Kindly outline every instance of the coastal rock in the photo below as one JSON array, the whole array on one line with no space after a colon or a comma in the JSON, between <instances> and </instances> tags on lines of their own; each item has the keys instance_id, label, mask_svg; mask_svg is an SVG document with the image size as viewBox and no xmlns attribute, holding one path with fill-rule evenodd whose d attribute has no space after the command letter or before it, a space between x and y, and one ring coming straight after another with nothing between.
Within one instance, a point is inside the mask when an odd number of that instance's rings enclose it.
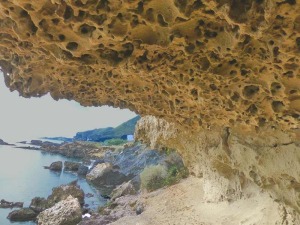
<instances>
[{"instance_id":1,"label":"coastal rock","mask_svg":"<svg viewBox=\"0 0 300 225\"><path fill-rule=\"evenodd\" d=\"M0 208L22 208L24 203L22 202L10 202L3 199L0 201Z\"/></svg>"},{"instance_id":2,"label":"coastal rock","mask_svg":"<svg viewBox=\"0 0 300 225\"><path fill-rule=\"evenodd\" d=\"M75 172L78 171L78 170L81 165L81 163L75 162L65 161L64 164L64 170L67 171L71 171Z\"/></svg>"},{"instance_id":3,"label":"coastal rock","mask_svg":"<svg viewBox=\"0 0 300 225\"><path fill-rule=\"evenodd\" d=\"M56 162L50 163L52 164L48 167L44 167L44 168L54 171L62 171L63 165L62 161L58 161Z\"/></svg>"},{"instance_id":4,"label":"coastal rock","mask_svg":"<svg viewBox=\"0 0 300 225\"><path fill-rule=\"evenodd\" d=\"M31 209L29 208L22 208L22 209L11 211L13 212L10 212L7 218L12 221L28 221L35 220L37 213Z\"/></svg>"},{"instance_id":5,"label":"coastal rock","mask_svg":"<svg viewBox=\"0 0 300 225\"><path fill-rule=\"evenodd\" d=\"M37 197L33 198L29 207L30 208L36 212L37 213L39 213L43 211L48 208L49 208L50 203L49 205L48 199L47 201L45 198L44 198Z\"/></svg>"},{"instance_id":6,"label":"coastal rock","mask_svg":"<svg viewBox=\"0 0 300 225\"><path fill-rule=\"evenodd\" d=\"M81 164L78 169L77 174L83 176L87 175L87 174L89 170L90 169L86 166Z\"/></svg>"},{"instance_id":7,"label":"coastal rock","mask_svg":"<svg viewBox=\"0 0 300 225\"><path fill-rule=\"evenodd\" d=\"M118 198L122 196L131 195L133 195L137 193L136 188L135 190L133 183L132 185L132 181L128 181L128 182L122 184L115 188L112 192L110 196L111 196L111 201L113 201Z\"/></svg>"},{"instance_id":8,"label":"coastal rock","mask_svg":"<svg viewBox=\"0 0 300 225\"><path fill-rule=\"evenodd\" d=\"M12 145L6 142L1 139L0 140L0 145Z\"/></svg>"},{"instance_id":9,"label":"coastal rock","mask_svg":"<svg viewBox=\"0 0 300 225\"><path fill-rule=\"evenodd\" d=\"M112 165L109 163L101 163L97 164L87 175L86 178L90 181L92 181L106 174L107 173L112 171Z\"/></svg>"},{"instance_id":10,"label":"coastal rock","mask_svg":"<svg viewBox=\"0 0 300 225\"><path fill-rule=\"evenodd\" d=\"M114 169L113 165L109 163L102 163L97 165L86 175L87 180L91 182L95 185L100 187L102 186L106 186L107 187L111 185L112 189L117 185L121 184L125 181L128 180L128 177L121 173L116 169Z\"/></svg>"},{"instance_id":11,"label":"coastal rock","mask_svg":"<svg viewBox=\"0 0 300 225\"><path fill-rule=\"evenodd\" d=\"M71 195L73 198L77 198L80 204L80 205L84 205L84 198L85 196L83 191L75 182L66 185L62 185L58 187L53 188L52 190L52 194L47 198L48 204L50 204L52 206L56 203L60 201L64 200L69 196Z\"/></svg>"},{"instance_id":12,"label":"coastal rock","mask_svg":"<svg viewBox=\"0 0 300 225\"><path fill-rule=\"evenodd\" d=\"M76 225L82 220L82 216L80 204L77 199L72 197L73 196L68 196L66 199L61 201L57 203L52 207L40 213L37 218L37 224L40 225Z\"/></svg>"}]
</instances>

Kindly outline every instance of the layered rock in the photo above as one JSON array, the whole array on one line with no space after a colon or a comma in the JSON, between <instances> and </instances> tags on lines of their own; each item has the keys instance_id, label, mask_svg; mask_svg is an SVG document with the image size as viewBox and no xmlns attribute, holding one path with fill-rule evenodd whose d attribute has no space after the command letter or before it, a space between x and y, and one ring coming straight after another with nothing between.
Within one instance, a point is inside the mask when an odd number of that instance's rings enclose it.
<instances>
[{"instance_id":1,"label":"layered rock","mask_svg":"<svg viewBox=\"0 0 300 225\"><path fill-rule=\"evenodd\" d=\"M138 140L144 141L153 147L168 146L177 149L182 155L184 160L190 171L190 173L203 178L204 186L204 199L211 202L226 201L233 201L245 197L249 194L246 190L253 186L253 182L257 188L252 190L255 192L262 190L266 191L271 195L273 199L295 209L300 213L299 188L299 183L300 179L299 174L300 145L299 140L293 133L286 133L273 130L267 130L257 133L231 129L220 129L198 132L187 131L167 122L164 120L150 116L141 119L137 126L135 135Z\"/></svg>"}]
</instances>

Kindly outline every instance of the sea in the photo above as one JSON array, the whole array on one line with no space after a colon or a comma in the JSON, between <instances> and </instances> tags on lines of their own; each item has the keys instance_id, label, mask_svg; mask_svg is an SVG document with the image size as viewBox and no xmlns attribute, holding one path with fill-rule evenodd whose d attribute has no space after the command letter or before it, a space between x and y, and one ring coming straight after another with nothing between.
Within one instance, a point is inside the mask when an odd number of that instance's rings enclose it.
<instances>
[{"instance_id":1,"label":"sea","mask_svg":"<svg viewBox=\"0 0 300 225\"><path fill-rule=\"evenodd\" d=\"M46 198L51 194L52 188L63 184L67 184L77 179L78 179L78 183L85 193L85 194L90 193L95 196L90 198L85 197L85 204L89 204L89 208L94 209L105 204L106 200L101 197L101 193L91 185L87 183L85 179L72 172L55 172L45 169L44 166L49 166L52 162L59 161L78 161L77 159L69 158L60 155L47 153L36 150L29 150L13 147L15 146L0 146L0 200L4 199L11 202L24 202L24 207L28 207L31 201L35 197L42 197ZM13 209L0 209L0 225L32 225L37 224L34 222L10 222L6 217Z\"/></svg>"}]
</instances>

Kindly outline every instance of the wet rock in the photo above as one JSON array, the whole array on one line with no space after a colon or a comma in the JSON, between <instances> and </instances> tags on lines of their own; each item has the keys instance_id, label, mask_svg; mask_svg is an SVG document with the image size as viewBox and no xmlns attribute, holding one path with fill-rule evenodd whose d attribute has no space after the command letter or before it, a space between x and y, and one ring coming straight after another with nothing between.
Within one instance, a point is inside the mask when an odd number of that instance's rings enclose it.
<instances>
[{"instance_id":1,"label":"wet rock","mask_svg":"<svg viewBox=\"0 0 300 225\"><path fill-rule=\"evenodd\" d=\"M48 208L49 208L49 203L47 199L38 197L34 197L36 198L33 198L29 207L30 208L36 212L39 213L43 211Z\"/></svg>"},{"instance_id":2,"label":"wet rock","mask_svg":"<svg viewBox=\"0 0 300 225\"><path fill-rule=\"evenodd\" d=\"M129 195L133 195L137 193L136 188L135 190L133 183L132 185L132 181L127 181L129 182L124 183L113 190L110 196L112 201L122 196Z\"/></svg>"},{"instance_id":3,"label":"wet rock","mask_svg":"<svg viewBox=\"0 0 300 225\"><path fill-rule=\"evenodd\" d=\"M35 220L37 213L31 209L29 208L22 208L22 209L11 211L13 212L10 212L7 218L11 221L28 221Z\"/></svg>"},{"instance_id":4,"label":"wet rock","mask_svg":"<svg viewBox=\"0 0 300 225\"><path fill-rule=\"evenodd\" d=\"M64 164L64 170L67 171L74 171L74 172L78 171L78 170L81 165L81 163L75 162L65 161Z\"/></svg>"},{"instance_id":5,"label":"wet rock","mask_svg":"<svg viewBox=\"0 0 300 225\"><path fill-rule=\"evenodd\" d=\"M77 174L80 175L84 176L88 173L89 169L88 167L81 164L78 169Z\"/></svg>"},{"instance_id":6,"label":"wet rock","mask_svg":"<svg viewBox=\"0 0 300 225\"><path fill-rule=\"evenodd\" d=\"M62 171L62 167L63 167L62 161L58 161L56 162L50 163L52 164L48 167L43 167L46 169L48 169L54 171Z\"/></svg>"},{"instance_id":7,"label":"wet rock","mask_svg":"<svg viewBox=\"0 0 300 225\"><path fill-rule=\"evenodd\" d=\"M10 202L3 199L0 201L0 208L22 208L23 206L23 202Z\"/></svg>"},{"instance_id":8,"label":"wet rock","mask_svg":"<svg viewBox=\"0 0 300 225\"><path fill-rule=\"evenodd\" d=\"M52 207L40 213L37 218L38 224L39 225L76 225L82 220L82 216L80 204L78 200L78 199L71 197L73 196L68 196L66 199L61 201L57 203Z\"/></svg>"}]
</instances>

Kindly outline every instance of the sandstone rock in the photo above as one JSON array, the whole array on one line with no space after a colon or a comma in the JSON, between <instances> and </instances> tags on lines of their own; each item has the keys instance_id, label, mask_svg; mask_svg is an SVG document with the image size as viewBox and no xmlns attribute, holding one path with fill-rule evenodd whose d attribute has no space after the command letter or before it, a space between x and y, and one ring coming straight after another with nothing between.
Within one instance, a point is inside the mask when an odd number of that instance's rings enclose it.
<instances>
[{"instance_id":1,"label":"sandstone rock","mask_svg":"<svg viewBox=\"0 0 300 225\"><path fill-rule=\"evenodd\" d=\"M57 203L51 208L47 209L39 214L37 218L37 221L38 225L76 225L81 221L82 217L81 211L80 204L77 199L72 197L71 195L64 200L61 201Z\"/></svg>"},{"instance_id":2,"label":"sandstone rock","mask_svg":"<svg viewBox=\"0 0 300 225\"><path fill-rule=\"evenodd\" d=\"M295 193L291 189L297 190L297 182L300 178L297 172L299 164L298 158L300 158L300 148L292 133L266 129L264 132L254 133L246 130L234 129L220 129L191 133L180 129L175 125L164 120L149 116L141 119L137 125L135 136L137 140L142 140L150 144L152 147L161 145L176 149L182 156L186 165L193 175L204 178L204 189L205 199L210 202L229 201L233 201L241 198L241 196L246 195L246 191L253 183L262 188L270 194L274 200L281 202L289 202L289 206L300 211ZM295 169L290 170L291 167ZM281 174L283 171L285 175Z\"/></svg>"},{"instance_id":3,"label":"sandstone rock","mask_svg":"<svg viewBox=\"0 0 300 225\"><path fill-rule=\"evenodd\" d=\"M84 204L84 193L82 189L76 184L74 183L70 183L72 184L63 185L56 187L52 189L52 193L47 199L48 203L52 206L56 203L60 201L64 200L69 196L71 195L73 198L77 198L81 206L82 205Z\"/></svg>"},{"instance_id":4,"label":"sandstone rock","mask_svg":"<svg viewBox=\"0 0 300 225\"><path fill-rule=\"evenodd\" d=\"M117 198L121 197L122 196L129 195L133 195L137 193L137 191L135 189L133 183L132 185L132 181L127 181L129 182L124 183L113 190L110 196L111 196L111 201L113 201Z\"/></svg>"},{"instance_id":5,"label":"sandstone rock","mask_svg":"<svg viewBox=\"0 0 300 225\"><path fill-rule=\"evenodd\" d=\"M81 165L81 163L75 162L65 161L64 164L64 170L67 171L74 171L74 172L78 171L78 170Z\"/></svg>"},{"instance_id":6,"label":"sandstone rock","mask_svg":"<svg viewBox=\"0 0 300 225\"><path fill-rule=\"evenodd\" d=\"M29 208L22 208L22 209L11 211L13 212L10 212L7 218L12 221L30 221L35 219L37 215L37 213L31 209Z\"/></svg>"},{"instance_id":7,"label":"sandstone rock","mask_svg":"<svg viewBox=\"0 0 300 225\"><path fill-rule=\"evenodd\" d=\"M37 213L39 213L50 207L50 205L47 199L38 197L34 197L36 198L33 198L29 207L30 208L36 212Z\"/></svg>"},{"instance_id":8,"label":"sandstone rock","mask_svg":"<svg viewBox=\"0 0 300 225\"><path fill-rule=\"evenodd\" d=\"M299 115L299 68L298 64L300 47L299 20L300 3L296 1L276 1L272 0L258 1L195 1L154 1L143 3L136 1L108 1L104 4L94 1L85 1L80 4L70 1L32 2L28 0L23 2L7 1L1 2L2 13L0 19L3 25L1 31L0 65L5 75L6 84L12 90L18 90L23 97L40 96L49 92L54 99L74 99L86 106L111 105L122 108L128 108L142 115L155 115L183 125L186 129L219 125L224 127L239 124L254 128L265 123L286 129L298 127ZM50 10L44 12L45 7Z\"/></svg>"},{"instance_id":9,"label":"sandstone rock","mask_svg":"<svg viewBox=\"0 0 300 225\"><path fill-rule=\"evenodd\" d=\"M178 149L192 173L205 178L205 192L208 199L214 200L235 199L242 195L246 182L253 182L269 192L276 201L283 201L300 212L298 198L299 180L299 157L300 81L299 77L300 47L300 1L266 0L253 1L247 0L157 1L80 1L36 1L1 1L0 23L1 27L0 50L0 65L5 77L6 84L12 91L16 90L24 97L39 96L49 93L55 99L73 99L85 106L108 105L132 110L143 116L152 115L157 117L145 123L146 129L140 129L140 137L144 136L145 141L158 146L162 145ZM69 153L83 155L78 149Z\"/></svg>"}]
</instances>

